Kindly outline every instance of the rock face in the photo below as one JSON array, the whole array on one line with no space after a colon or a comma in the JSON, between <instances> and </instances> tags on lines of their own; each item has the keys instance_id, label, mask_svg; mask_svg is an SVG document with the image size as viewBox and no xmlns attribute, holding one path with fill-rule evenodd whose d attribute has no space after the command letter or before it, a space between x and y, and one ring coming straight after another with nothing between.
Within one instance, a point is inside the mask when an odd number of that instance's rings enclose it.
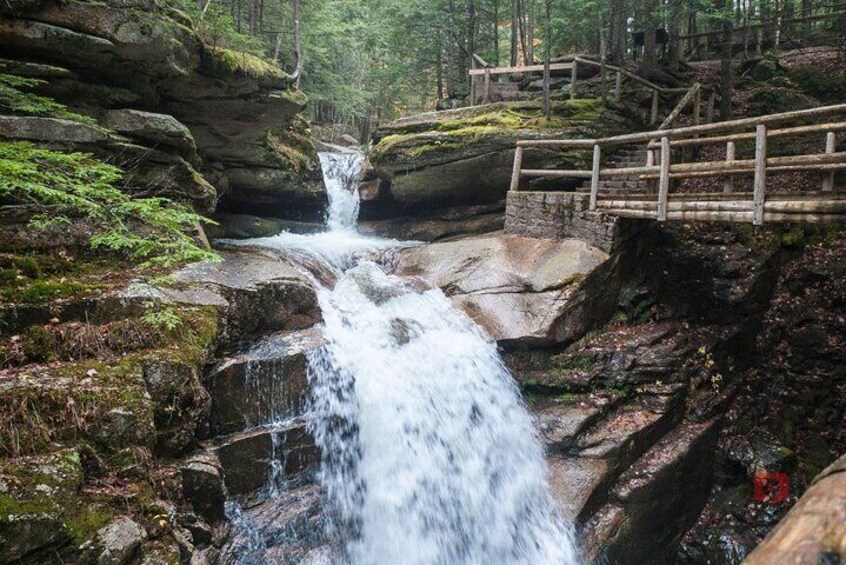
<instances>
[{"instance_id":1,"label":"rock face","mask_svg":"<svg viewBox=\"0 0 846 565\"><path fill-rule=\"evenodd\" d=\"M111 0L103 3L38 1L5 5L0 12L0 56L10 59L5 71L47 80L38 91L98 120L100 128L18 118L0 128L6 138L27 139L126 159L118 164L133 168L128 183L149 192L149 188L162 186L162 193L201 202L200 211L211 211L219 194L233 207L257 205L268 215L296 215L320 207L325 199L314 149L305 132L307 125L298 115L306 98L292 87L289 78L278 67L248 55L204 44L192 28L191 20L178 10L162 7L152 0Z\"/></svg>"},{"instance_id":2,"label":"rock face","mask_svg":"<svg viewBox=\"0 0 846 565\"><path fill-rule=\"evenodd\" d=\"M628 121L619 114L604 110L595 101L575 100L554 103L552 117L546 121L537 102L505 103L426 114L399 120L378 130L371 158L378 175L382 180L378 194L363 204L363 213L369 217L414 213L435 208L496 203L504 199L510 183L515 144L518 139L606 136L621 131ZM523 163L525 168L587 168L588 155L578 152L551 150L524 151Z\"/></svg>"},{"instance_id":3,"label":"rock face","mask_svg":"<svg viewBox=\"0 0 846 565\"><path fill-rule=\"evenodd\" d=\"M608 280L610 263L606 253L578 240L543 240L510 236L487 236L406 249L400 253L399 269L402 274L419 276L442 288L449 297L496 340L505 343L542 345L564 342L578 337L608 317L613 302L602 297L613 296L613 283Z\"/></svg>"}]
</instances>

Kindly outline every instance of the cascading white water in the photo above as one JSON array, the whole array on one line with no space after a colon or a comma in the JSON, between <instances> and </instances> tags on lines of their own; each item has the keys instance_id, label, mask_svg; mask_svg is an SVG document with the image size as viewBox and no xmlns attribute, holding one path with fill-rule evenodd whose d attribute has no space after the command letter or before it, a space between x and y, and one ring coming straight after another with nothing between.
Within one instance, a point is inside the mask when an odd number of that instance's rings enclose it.
<instances>
[{"instance_id":1,"label":"cascading white water","mask_svg":"<svg viewBox=\"0 0 846 565\"><path fill-rule=\"evenodd\" d=\"M333 541L343 550L337 561L355 564L572 564L578 560L570 529L560 522L548 488L542 448L516 385L497 352L496 345L440 291L415 280L389 275L371 259L376 252L398 247L400 242L362 236L354 230L359 203L354 189L361 158L329 156L321 154L330 204L326 233L310 235L285 234L248 243L276 249L305 264L319 262L337 276L334 286L319 286L318 295L324 318L326 345L310 355L309 380L312 388L307 416L309 428L324 456L320 476L329 498Z\"/></svg>"},{"instance_id":2,"label":"cascading white water","mask_svg":"<svg viewBox=\"0 0 846 565\"><path fill-rule=\"evenodd\" d=\"M348 153L335 153L321 152L319 155L329 202L327 217L327 225L330 231L345 230L354 230L358 219L360 201L357 186L358 179L364 159L363 154L352 151Z\"/></svg>"}]
</instances>

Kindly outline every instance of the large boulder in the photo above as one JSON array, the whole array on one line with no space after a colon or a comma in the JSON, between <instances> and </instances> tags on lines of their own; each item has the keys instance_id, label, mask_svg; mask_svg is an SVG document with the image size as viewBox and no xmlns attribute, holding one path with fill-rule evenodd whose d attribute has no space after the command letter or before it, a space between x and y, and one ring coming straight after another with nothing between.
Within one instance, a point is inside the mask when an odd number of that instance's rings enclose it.
<instances>
[{"instance_id":1,"label":"large boulder","mask_svg":"<svg viewBox=\"0 0 846 565\"><path fill-rule=\"evenodd\" d=\"M399 269L403 274L419 276L437 285L462 309L498 342L526 345L540 345L566 342L577 338L608 317L614 302L613 283L609 287L611 270L608 254L579 240L546 240L512 236L486 236L405 249L399 254Z\"/></svg>"}]
</instances>

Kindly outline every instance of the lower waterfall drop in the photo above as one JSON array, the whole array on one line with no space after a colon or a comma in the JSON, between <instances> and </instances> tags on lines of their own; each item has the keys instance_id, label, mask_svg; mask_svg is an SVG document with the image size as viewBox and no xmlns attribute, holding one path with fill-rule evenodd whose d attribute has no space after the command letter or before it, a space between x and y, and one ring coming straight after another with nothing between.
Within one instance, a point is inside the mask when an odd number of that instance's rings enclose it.
<instances>
[{"instance_id":1,"label":"lower waterfall drop","mask_svg":"<svg viewBox=\"0 0 846 565\"><path fill-rule=\"evenodd\" d=\"M356 185L362 159L352 155L321 155L330 205L326 232L310 235L282 234L245 243L274 249L305 269L321 274L314 277L323 316L325 346L309 355L310 394L306 416L308 427L323 455L319 477L328 497L332 562L356 565L576 564L579 560L570 528L561 521L548 486L542 446L516 383L498 355L496 344L437 288L431 288L422 281L393 276L374 261L405 243L360 235L355 228L358 212ZM325 282L327 271L335 281Z\"/></svg>"}]
</instances>

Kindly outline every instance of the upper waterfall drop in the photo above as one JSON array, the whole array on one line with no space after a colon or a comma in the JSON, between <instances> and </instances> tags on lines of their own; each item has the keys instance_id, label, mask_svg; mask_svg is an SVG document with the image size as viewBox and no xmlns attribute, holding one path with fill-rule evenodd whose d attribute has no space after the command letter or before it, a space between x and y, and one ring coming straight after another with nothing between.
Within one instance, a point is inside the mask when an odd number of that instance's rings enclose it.
<instances>
[{"instance_id":1,"label":"upper waterfall drop","mask_svg":"<svg viewBox=\"0 0 846 565\"><path fill-rule=\"evenodd\" d=\"M364 160L364 155L357 151L351 151L342 153L322 152L318 154L322 169L329 203L326 222L329 231L344 230L354 230L358 220L360 201L357 184Z\"/></svg>"}]
</instances>

